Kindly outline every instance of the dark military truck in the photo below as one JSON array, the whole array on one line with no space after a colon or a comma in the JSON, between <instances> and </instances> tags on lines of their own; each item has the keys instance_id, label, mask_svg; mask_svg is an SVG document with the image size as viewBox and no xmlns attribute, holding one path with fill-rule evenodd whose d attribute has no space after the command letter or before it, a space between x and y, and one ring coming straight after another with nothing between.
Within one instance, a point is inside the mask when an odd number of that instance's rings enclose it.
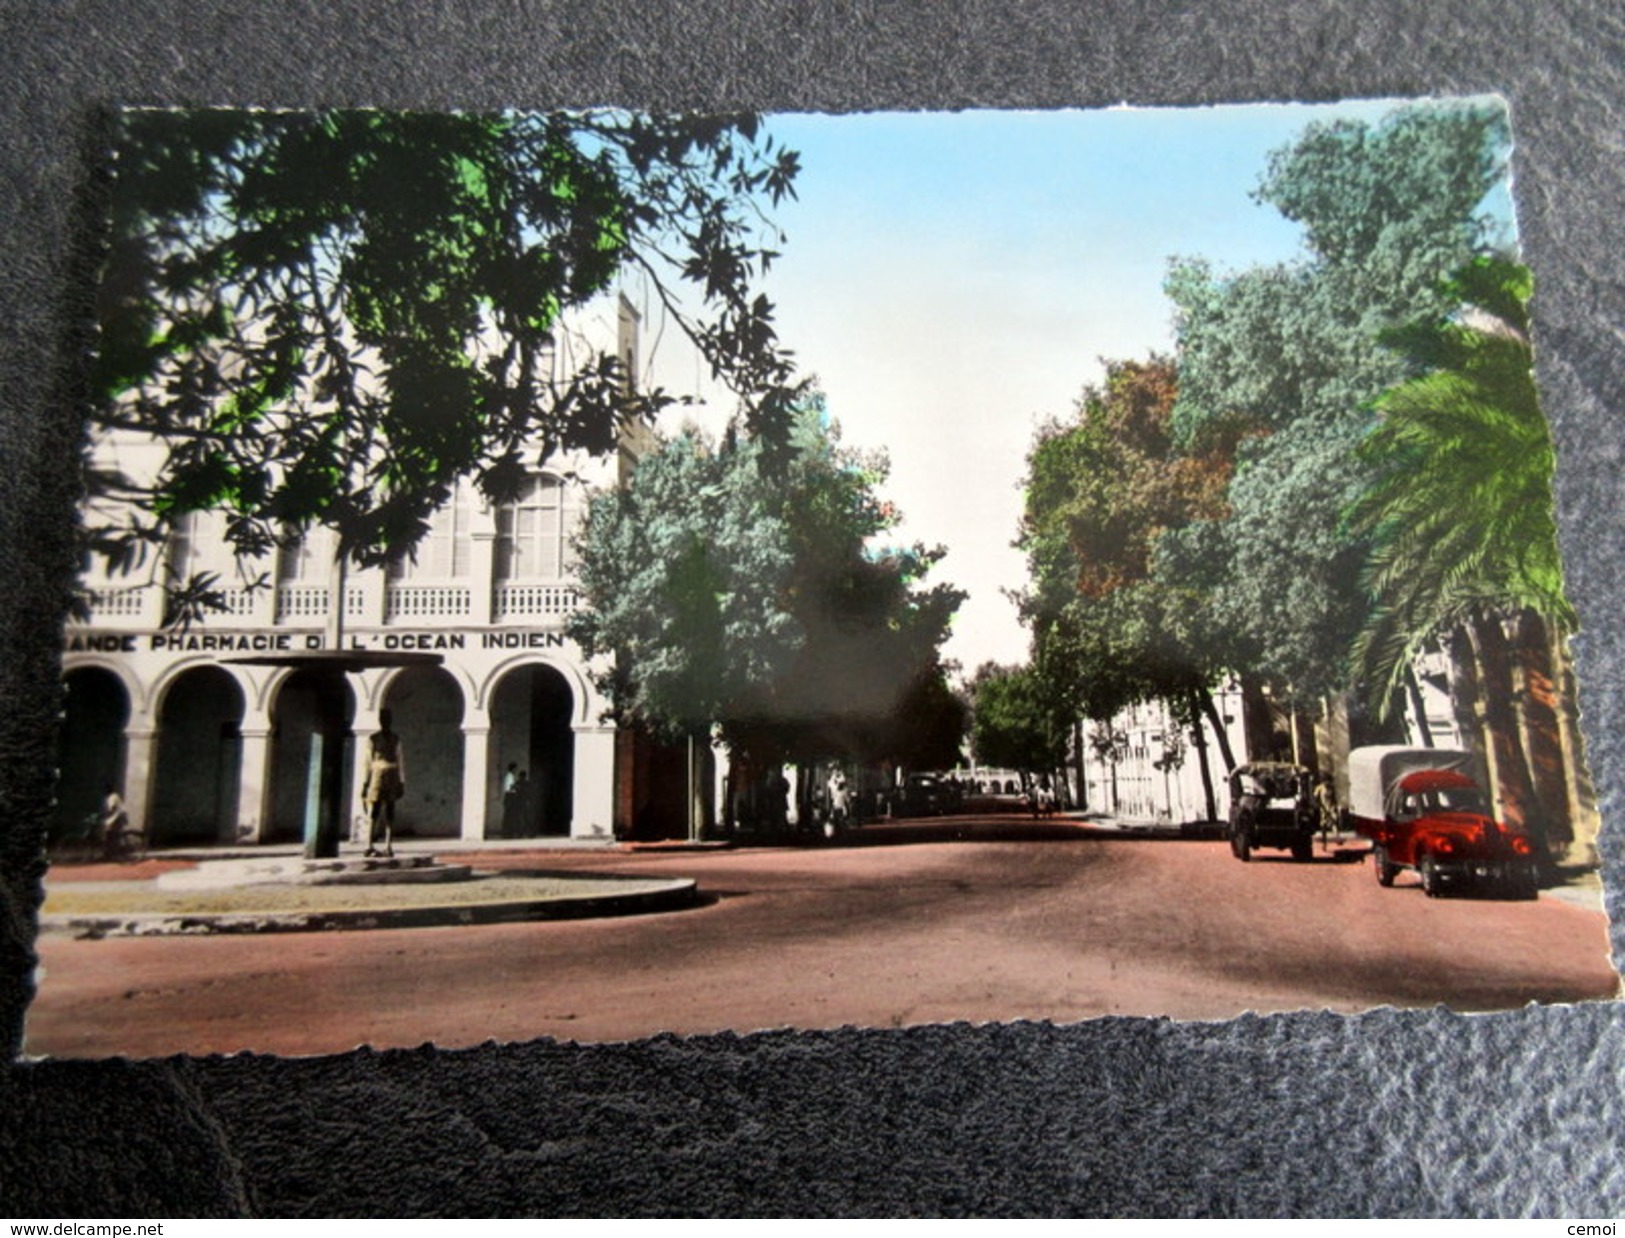
<instances>
[{"instance_id":1,"label":"dark military truck","mask_svg":"<svg viewBox=\"0 0 1625 1238\"><path fill-rule=\"evenodd\" d=\"M1524 832L1495 820L1474 775L1471 755L1460 750L1379 746L1353 749L1349 758L1349 815L1354 830L1371 839L1376 878L1383 887L1391 887L1400 871L1415 870L1427 895L1433 898L1449 890L1471 888L1533 899L1539 890L1535 844Z\"/></svg>"},{"instance_id":2,"label":"dark military truck","mask_svg":"<svg viewBox=\"0 0 1625 1238\"><path fill-rule=\"evenodd\" d=\"M1284 762L1254 762L1238 766L1229 777L1231 808L1226 832L1233 855L1244 862L1250 860L1254 848L1289 849L1295 861L1310 861L1319 816L1313 793L1313 776L1306 767Z\"/></svg>"}]
</instances>

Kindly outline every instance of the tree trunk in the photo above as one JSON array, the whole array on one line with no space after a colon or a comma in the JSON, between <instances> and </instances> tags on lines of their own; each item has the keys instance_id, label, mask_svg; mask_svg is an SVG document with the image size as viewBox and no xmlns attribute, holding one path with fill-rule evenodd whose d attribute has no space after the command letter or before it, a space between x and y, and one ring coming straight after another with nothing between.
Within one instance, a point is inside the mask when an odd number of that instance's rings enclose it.
<instances>
[{"instance_id":1,"label":"tree trunk","mask_svg":"<svg viewBox=\"0 0 1625 1238\"><path fill-rule=\"evenodd\" d=\"M1259 761L1273 759L1275 745L1274 724L1269 702L1264 695L1262 680L1253 675L1242 675L1240 679L1246 755L1248 761Z\"/></svg>"},{"instance_id":2,"label":"tree trunk","mask_svg":"<svg viewBox=\"0 0 1625 1238\"><path fill-rule=\"evenodd\" d=\"M1446 641L1449 672L1449 691L1456 730L1465 748L1474 756L1486 779L1492 793L1496 786L1492 754L1485 742L1480 705L1480 689L1473 643L1464 625L1452 629Z\"/></svg>"},{"instance_id":3,"label":"tree trunk","mask_svg":"<svg viewBox=\"0 0 1625 1238\"><path fill-rule=\"evenodd\" d=\"M1548 624L1549 656L1555 690L1556 716L1563 756L1573 836L1568 857L1571 862L1595 865L1598 861L1596 846L1600 823L1595 787L1589 770L1578 711L1578 697L1567 638L1559 626Z\"/></svg>"},{"instance_id":4,"label":"tree trunk","mask_svg":"<svg viewBox=\"0 0 1625 1238\"><path fill-rule=\"evenodd\" d=\"M1217 805L1209 762L1207 741L1205 737L1202 720L1203 704L1212 712L1213 707L1210 693L1203 687L1193 691L1191 695L1193 744L1196 749L1206 808L1206 820L1211 823L1218 820Z\"/></svg>"},{"instance_id":5,"label":"tree trunk","mask_svg":"<svg viewBox=\"0 0 1625 1238\"><path fill-rule=\"evenodd\" d=\"M1234 771L1237 763L1228 736L1227 729L1209 688L1205 684L1198 689L1195 698L1197 709L1197 732L1200 733L1200 716L1205 713L1212 725L1221 756L1225 764L1226 775Z\"/></svg>"},{"instance_id":6,"label":"tree trunk","mask_svg":"<svg viewBox=\"0 0 1625 1238\"><path fill-rule=\"evenodd\" d=\"M1349 791L1348 774L1348 754L1352 746L1351 742L1348 700L1346 694L1323 699L1323 712L1324 740L1318 744L1322 759L1320 772L1332 779L1336 799L1339 804L1347 804Z\"/></svg>"},{"instance_id":7,"label":"tree trunk","mask_svg":"<svg viewBox=\"0 0 1625 1238\"><path fill-rule=\"evenodd\" d=\"M1502 623L1496 616L1475 616L1468 628L1477 661L1487 746L1494 759L1497 790L1502 803L1505 822L1528 833L1544 857L1547 844L1547 827L1534 792L1529 766L1520 741L1519 721L1515 704L1510 649Z\"/></svg>"},{"instance_id":8,"label":"tree trunk","mask_svg":"<svg viewBox=\"0 0 1625 1238\"><path fill-rule=\"evenodd\" d=\"M814 788L810 765L797 759L793 766L795 777L794 795L795 831L799 833L805 833L812 828L815 816Z\"/></svg>"},{"instance_id":9,"label":"tree trunk","mask_svg":"<svg viewBox=\"0 0 1625 1238\"><path fill-rule=\"evenodd\" d=\"M1433 748L1434 744L1426 714L1425 704L1413 668L1407 666L1404 675L1404 684L1407 702L1416 722L1416 733L1422 747Z\"/></svg>"},{"instance_id":10,"label":"tree trunk","mask_svg":"<svg viewBox=\"0 0 1625 1238\"><path fill-rule=\"evenodd\" d=\"M1287 718L1292 740L1293 759L1295 763L1311 769L1318 768L1318 756L1313 722L1294 700L1289 706Z\"/></svg>"},{"instance_id":11,"label":"tree trunk","mask_svg":"<svg viewBox=\"0 0 1625 1238\"><path fill-rule=\"evenodd\" d=\"M1077 787L1077 808L1081 811L1088 811L1086 752L1085 753L1083 722L1081 718L1073 720L1072 729L1073 752Z\"/></svg>"},{"instance_id":12,"label":"tree trunk","mask_svg":"<svg viewBox=\"0 0 1625 1238\"><path fill-rule=\"evenodd\" d=\"M1547 826L1547 842L1555 855L1566 852L1575 835L1570 814L1566 760L1559 729L1556 696L1547 625L1537 612L1525 609L1516 619L1516 668L1521 682L1516 683L1521 737L1531 777L1533 794Z\"/></svg>"}]
</instances>

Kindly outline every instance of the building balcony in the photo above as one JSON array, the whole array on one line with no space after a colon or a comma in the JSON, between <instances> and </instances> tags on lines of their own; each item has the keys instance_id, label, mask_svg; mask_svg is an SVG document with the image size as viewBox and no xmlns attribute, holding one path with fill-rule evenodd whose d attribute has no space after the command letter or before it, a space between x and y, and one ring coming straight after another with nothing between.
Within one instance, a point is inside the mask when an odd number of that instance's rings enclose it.
<instances>
[{"instance_id":1,"label":"building balcony","mask_svg":"<svg viewBox=\"0 0 1625 1238\"><path fill-rule=\"evenodd\" d=\"M465 585L391 584L385 589L385 623L420 623L425 621L458 620L467 623L474 619L473 590Z\"/></svg>"},{"instance_id":2,"label":"building balcony","mask_svg":"<svg viewBox=\"0 0 1625 1238\"><path fill-rule=\"evenodd\" d=\"M158 590L149 586L88 588L84 595L91 623L100 626L118 627L122 626L137 627L154 626L161 621L162 597Z\"/></svg>"},{"instance_id":3,"label":"building balcony","mask_svg":"<svg viewBox=\"0 0 1625 1238\"><path fill-rule=\"evenodd\" d=\"M558 626L582 605L579 590L569 582L498 583L487 591L466 583L379 582L354 579L345 589L345 619L364 625L442 628L525 624L542 627ZM242 629L270 626L318 627L328 618L331 590L326 584L281 584L269 589L230 589L219 592L223 607L205 614L199 621L204 627ZM155 630L163 627L164 593L155 586L87 588L88 618L74 621L80 626L117 629Z\"/></svg>"},{"instance_id":4,"label":"building balcony","mask_svg":"<svg viewBox=\"0 0 1625 1238\"><path fill-rule=\"evenodd\" d=\"M555 584L500 584L496 586L494 618L497 623L517 620L561 620L580 608L580 594L572 584L559 583Z\"/></svg>"},{"instance_id":5,"label":"building balcony","mask_svg":"<svg viewBox=\"0 0 1625 1238\"><path fill-rule=\"evenodd\" d=\"M276 589L275 622L284 625L301 626L307 623L319 623L324 621L329 611L330 588L325 585L278 585ZM358 586L345 589L345 617L357 617L365 612L365 590Z\"/></svg>"}]
</instances>

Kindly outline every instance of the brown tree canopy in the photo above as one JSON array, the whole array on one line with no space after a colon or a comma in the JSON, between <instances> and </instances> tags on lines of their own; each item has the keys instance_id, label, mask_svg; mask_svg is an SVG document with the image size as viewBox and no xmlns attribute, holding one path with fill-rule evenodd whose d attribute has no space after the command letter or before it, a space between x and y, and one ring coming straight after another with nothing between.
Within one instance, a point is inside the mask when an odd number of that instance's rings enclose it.
<instances>
[{"instance_id":1,"label":"brown tree canopy","mask_svg":"<svg viewBox=\"0 0 1625 1238\"><path fill-rule=\"evenodd\" d=\"M1049 465L1064 469L1068 476L1052 478L1045 492L1057 505L1048 513L1029 505L1028 523L1052 524L1058 516L1076 564L1075 590L1084 597L1098 598L1151 577L1156 540L1163 531L1199 521L1224 518L1233 460L1233 443L1213 441L1188 452L1176 449L1170 423L1178 387L1173 360L1155 355L1147 361L1109 361L1104 384L1086 388L1078 403L1078 423L1060 428L1034 451L1034 476Z\"/></svg>"}]
</instances>

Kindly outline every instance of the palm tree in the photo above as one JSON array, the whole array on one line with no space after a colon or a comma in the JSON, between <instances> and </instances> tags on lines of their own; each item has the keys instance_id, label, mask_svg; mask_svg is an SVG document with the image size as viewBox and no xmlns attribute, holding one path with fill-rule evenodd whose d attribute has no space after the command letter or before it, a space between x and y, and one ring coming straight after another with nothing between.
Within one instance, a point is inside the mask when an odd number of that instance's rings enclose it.
<instances>
[{"instance_id":1,"label":"palm tree","mask_svg":"<svg viewBox=\"0 0 1625 1238\"><path fill-rule=\"evenodd\" d=\"M1553 448L1534 385L1527 305L1533 284L1527 268L1503 258L1480 258L1459 272L1449 287L1459 308L1447 317L1418 323L1390 334L1387 341L1418 366L1418 375L1386 391L1373 405L1381 418L1360 449L1375 478L1348 514L1352 525L1371 540L1365 579L1373 600L1371 617L1356 643L1355 660L1373 708L1384 716L1399 697L1418 656L1431 645L1443 643L1459 669L1451 690L1460 716L1474 697L1483 706L1484 736L1469 735L1486 757L1507 814L1551 842L1568 841L1574 785L1553 694L1553 653L1577 621L1563 590L1552 498Z\"/></svg>"}]
</instances>

